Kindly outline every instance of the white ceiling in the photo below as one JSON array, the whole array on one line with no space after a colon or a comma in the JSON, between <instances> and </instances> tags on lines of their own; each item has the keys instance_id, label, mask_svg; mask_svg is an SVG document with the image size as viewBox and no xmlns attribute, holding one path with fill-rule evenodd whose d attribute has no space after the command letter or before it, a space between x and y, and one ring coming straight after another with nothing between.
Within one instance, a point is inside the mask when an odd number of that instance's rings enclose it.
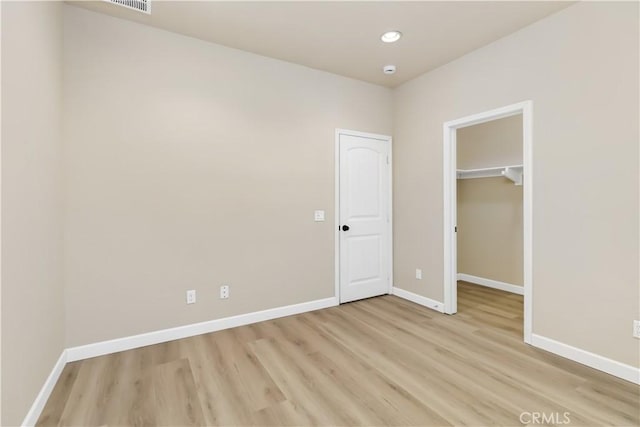
<instances>
[{"instance_id":1,"label":"white ceiling","mask_svg":"<svg viewBox=\"0 0 640 427\"><path fill-rule=\"evenodd\" d=\"M74 5L118 17L250 52L377 84L393 87L466 54L572 4L572 2L548 1L405 1L340 2L332 1L245 2L241 1L152 1L151 16L102 1L72 1ZM381 42L380 36L384 31L398 29L404 34L398 43L388 44ZM398 72L391 76L382 73L382 66L395 63Z\"/></svg>"}]
</instances>

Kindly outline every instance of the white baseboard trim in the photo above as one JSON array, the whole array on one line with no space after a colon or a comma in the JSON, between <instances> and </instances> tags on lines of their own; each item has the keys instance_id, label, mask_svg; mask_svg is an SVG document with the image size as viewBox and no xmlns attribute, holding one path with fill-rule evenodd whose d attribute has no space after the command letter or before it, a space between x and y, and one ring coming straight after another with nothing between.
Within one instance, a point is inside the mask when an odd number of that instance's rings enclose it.
<instances>
[{"instance_id":1,"label":"white baseboard trim","mask_svg":"<svg viewBox=\"0 0 640 427\"><path fill-rule=\"evenodd\" d=\"M189 337L273 319L331 307L338 305L338 299L333 297L323 299L234 316L177 327L121 338L74 347L67 349L67 361L70 362L113 353Z\"/></svg>"},{"instance_id":2,"label":"white baseboard trim","mask_svg":"<svg viewBox=\"0 0 640 427\"><path fill-rule=\"evenodd\" d=\"M585 350L568 345L540 335L532 334L531 345L601 371L636 384L640 384L640 369L590 352Z\"/></svg>"},{"instance_id":3,"label":"white baseboard trim","mask_svg":"<svg viewBox=\"0 0 640 427\"><path fill-rule=\"evenodd\" d=\"M61 354L33 403L29 411L23 421L21 426L29 427L34 426L38 420L67 362L67 351L63 350Z\"/></svg>"},{"instance_id":4,"label":"white baseboard trim","mask_svg":"<svg viewBox=\"0 0 640 427\"><path fill-rule=\"evenodd\" d=\"M437 311L444 314L444 304L441 302L419 295L399 288L394 286L391 293L396 296L413 302L426 307Z\"/></svg>"},{"instance_id":5,"label":"white baseboard trim","mask_svg":"<svg viewBox=\"0 0 640 427\"><path fill-rule=\"evenodd\" d=\"M524 295L524 287L508 283L480 277L475 276L462 273L457 273L457 280L460 280L504 291L520 295Z\"/></svg>"}]
</instances>

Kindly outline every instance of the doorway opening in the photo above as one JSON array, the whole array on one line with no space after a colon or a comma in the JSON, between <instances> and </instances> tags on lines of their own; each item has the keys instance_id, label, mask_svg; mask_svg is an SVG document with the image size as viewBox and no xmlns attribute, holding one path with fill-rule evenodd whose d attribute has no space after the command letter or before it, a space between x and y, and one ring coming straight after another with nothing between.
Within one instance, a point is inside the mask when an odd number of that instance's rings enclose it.
<instances>
[{"instance_id":1,"label":"doorway opening","mask_svg":"<svg viewBox=\"0 0 640 427\"><path fill-rule=\"evenodd\" d=\"M458 311L458 279L521 294L524 298L523 329L524 341L530 344L532 328L532 154L532 101L519 103L465 117L444 123L444 164L444 312L451 315ZM465 205L464 218L459 218L458 193L458 179L480 178L501 177L499 184L521 186L521 216L519 225L515 220L510 226L520 228L521 236L509 236L503 244L513 248L514 242L521 243L521 252L511 254L508 248L503 248L507 261L517 265L499 266L498 277L508 277L502 280L482 277L486 262L475 260L466 253L458 254L458 232L467 232L474 216L503 215L490 202L475 208ZM504 125L508 123L521 125L521 149L506 151L488 160L493 150L501 145L500 141L489 141L483 145L495 148L480 152L480 144L474 147L472 143L463 142L473 131L488 131L492 126L491 122ZM482 230L471 237L471 242L465 242L465 251L482 249L482 239L492 239L481 233L491 230ZM501 187L502 196L515 200L519 194L516 189ZM458 271L459 260L462 264L469 271ZM458 142L465 146L462 152L458 151ZM482 186L491 185L488 179ZM458 229L463 225L467 230ZM522 158L519 163L516 157ZM488 241L485 250L490 246ZM518 256L522 262L517 262Z\"/></svg>"}]
</instances>

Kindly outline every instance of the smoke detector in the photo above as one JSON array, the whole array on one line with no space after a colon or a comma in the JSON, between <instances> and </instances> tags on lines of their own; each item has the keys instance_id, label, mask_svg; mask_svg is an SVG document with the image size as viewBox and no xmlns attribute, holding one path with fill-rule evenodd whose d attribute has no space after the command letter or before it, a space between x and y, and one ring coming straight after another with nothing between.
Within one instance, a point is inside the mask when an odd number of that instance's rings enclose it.
<instances>
[{"instance_id":1,"label":"smoke detector","mask_svg":"<svg viewBox=\"0 0 640 427\"><path fill-rule=\"evenodd\" d=\"M138 11L143 13L150 14L151 0L103 0L105 1L119 6Z\"/></svg>"},{"instance_id":2,"label":"smoke detector","mask_svg":"<svg viewBox=\"0 0 640 427\"><path fill-rule=\"evenodd\" d=\"M385 65L383 68L383 72L388 75L394 74L396 71L396 66L394 65Z\"/></svg>"}]
</instances>

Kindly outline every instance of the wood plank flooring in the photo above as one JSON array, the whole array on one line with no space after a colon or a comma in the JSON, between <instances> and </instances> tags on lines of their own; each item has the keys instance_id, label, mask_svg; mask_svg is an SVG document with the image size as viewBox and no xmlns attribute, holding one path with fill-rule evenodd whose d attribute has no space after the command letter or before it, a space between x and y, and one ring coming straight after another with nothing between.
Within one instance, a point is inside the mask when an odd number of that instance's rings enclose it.
<instances>
[{"instance_id":1,"label":"wood plank flooring","mask_svg":"<svg viewBox=\"0 0 640 427\"><path fill-rule=\"evenodd\" d=\"M521 425L520 416L522 412L552 414L552 422L562 424L566 412L571 425L607 425L636 426L640 424L640 387L522 343L522 297L461 282L458 297L459 313L453 316L443 315L393 296L373 298L327 309L67 364L39 420L38 425L84 426L147 425L184 426L192 425L259 426L372 426Z\"/></svg>"}]
</instances>

